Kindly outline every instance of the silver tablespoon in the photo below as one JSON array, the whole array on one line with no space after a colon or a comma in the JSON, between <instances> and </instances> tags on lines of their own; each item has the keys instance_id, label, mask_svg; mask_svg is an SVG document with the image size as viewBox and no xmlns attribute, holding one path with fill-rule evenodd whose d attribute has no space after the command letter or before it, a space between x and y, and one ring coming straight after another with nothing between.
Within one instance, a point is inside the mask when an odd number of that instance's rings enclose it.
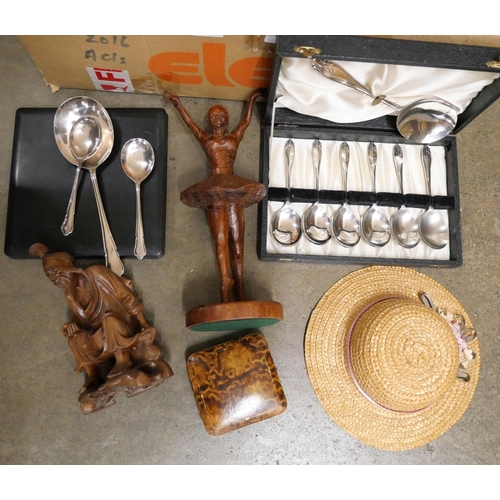
<instances>
[{"instance_id":1,"label":"silver tablespoon","mask_svg":"<svg viewBox=\"0 0 500 500\"><path fill-rule=\"evenodd\" d=\"M73 232L74 226L74 217L75 213L77 192L80 176L82 166L85 161L94 155L101 145L102 137L101 127L94 118L85 116L77 120L72 127L70 135L70 141L72 145L71 150L77 161L77 167L70 196L65 217L61 227L62 232L66 237Z\"/></svg>"},{"instance_id":2,"label":"silver tablespoon","mask_svg":"<svg viewBox=\"0 0 500 500\"><path fill-rule=\"evenodd\" d=\"M302 234L301 225L301 220L300 216L293 208L290 203L290 194L284 204L279 210L275 212L272 218L270 227L273 238L279 243L285 245L293 245L298 241ZM286 189L290 192L290 181L292 168L295 155L295 144L290 138L285 144Z\"/></svg>"},{"instance_id":3,"label":"silver tablespoon","mask_svg":"<svg viewBox=\"0 0 500 500\"><path fill-rule=\"evenodd\" d=\"M385 95L375 96L371 90L357 81L354 77L333 61L314 58L312 62L313 69L327 78L356 90L370 97L373 101L372 105L382 102L398 111L396 126L402 136L414 142L421 143L431 143L439 140L450 134L456 126L459 110L455 105L437 97L423 98L403 106L397 104L387 99Z\"/></svg>"},{"instance_id":4,"label":"silver tablespoon","mask_svg":"<svg viewBox=\"0 0 500 500\"><path fill-rule=\"evenodd\" d=\"M345 200L343 204L335 213L333 219L333 232L335 237L340 244L346 247L350 247L355 245L359 242L361 234L359 221L353 212L348 208L347 189L347 185L348 169L350 157L350 152L349 145L344 141L340 147L340 161L341 165L343 186L342 188L345 193Z\"/></svg>"},{"instance_id":5,"label":"silver tablespoon","mask_svg":"<svg viewBox=\"0 0 500 500\"><path fill-rule=\"evenodd\" d=\"M389 221L383 212L378 208L376 200L372 205L363 215L361 221L362 234L364 238L371 246L382 247L388 243L391 237ZM376 194L376 175L377 153L376 145L372 142L370 142L367 150L368 162L371 172L372 185L373 193Z\"/></svg>"},{"instance_id":6,"label":"silver tablespoon","mask_svg":"<svg viewBox=\"0 0 500 500\"><path fill-rule=\"evenodd\" d=\"M417 221L408 210L403 202L400 208L393 215L390 220L391 226L391 232L393 237L399 245L405 248L413 248L419 243L420 239L418 225ZM396 173L400 187L401 195L404 196L403 171L403 152L401 146L396 144L393 149L393 156Z\"/></svg>"},{"instance_id":7,"label":"silver tablespoon","mask_svg":"<svg viewBox=\"0 0 500 500\"><path fill-rule=\"evenodd\" d=\"M312 160L315 177L315 187L317 194L317 201L305 211L302 217L302 228L306 236L312 243L322 245L327 243L331 238L331 233L330 229L331 221L326 212L321 206L319 202L319 177L322 152L322 146L320 140L314 140L312 148Z\"/></svg>"},{"instance_id":8,"label":"silver tablespoon","mask_svg":"<svg viewBox=\"0 0 500 500\"><path fill-rule=\"evenodd\" d=\"M443 221L438 213L434 209L431 204L426 211L419 219L419 229L422 240L431 248L438 249L444 248L448 243L449 239L447 226ZM421 151L424 173L428 189L428 193L432 198L431 177L431 161L432 161L430 148L426 145L424 145Z\"/></svg>"},{"instance_id":9,"label":"silver tablespoon","mask_svg":"<svg viewBox=\"0 0 500 500\"><path fill-rule=\"evenodd\" d=\"M133 138L126 142L123 147L121 153L121 162L123 170L130 179L135 182L136 190L136 233L134 253L138 259L143 259L146 254L146 248L144 238L144 234L141 207L140 184L148 177L154 167L155 159L154 151L151 145L147 140L139 138Z\"/></svg>"},{"instance_id":10,"label":"silver tablespoon","mask_svg":"<svg viewBox=\"0 0 500 500\"><path fill-rule=\"evenodd\" d=\"M87 165L83 164L82 167L89 170L97 206L101 227L105 260L107 266L120 277L124 271L124 266L120 259L105 213L104 208L100 194L96 175L97 165ZM69 138L69 146L76 158L76 152L83 149L82 143L86 140L85 134L79 134L80 129L76 121L71 130Z\"/></svg>"}]
</instances>

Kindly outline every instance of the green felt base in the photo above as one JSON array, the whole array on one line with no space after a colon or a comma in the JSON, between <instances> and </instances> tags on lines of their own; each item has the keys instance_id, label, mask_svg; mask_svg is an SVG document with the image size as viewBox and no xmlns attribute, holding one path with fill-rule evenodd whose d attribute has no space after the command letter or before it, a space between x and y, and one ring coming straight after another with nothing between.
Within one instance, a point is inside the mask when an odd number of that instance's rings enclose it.
<instances>
[{"instance_id":1,"label":"green felt base","mask_svg":"<svg viewBox=\"0 0 500 500\"><path fill-rule=\"evenodd\" d=\"M217 321L193 325L189 329L193 331L220 331L239 330L265 327L279 322L280 320L276 318L246 318L238 320L236 319L231 320Z\"/></svg>"}]
</instances>

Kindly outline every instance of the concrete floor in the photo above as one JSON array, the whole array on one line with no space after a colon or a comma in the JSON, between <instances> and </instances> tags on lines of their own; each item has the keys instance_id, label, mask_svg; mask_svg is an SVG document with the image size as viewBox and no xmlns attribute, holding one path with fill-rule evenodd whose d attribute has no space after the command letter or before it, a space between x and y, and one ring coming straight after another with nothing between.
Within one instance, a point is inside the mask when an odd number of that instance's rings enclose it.
<instances>
[{"instance_id":1,"label":"concrete floor","mask_svg":"<svg viewBox=\"0 0 500 500\"><path fill-rule=\"evenodd\" d=\"M146 306L146 315L158 330L160 346L175 375L161 386L131 399L121 397L115 406L92 415L82 416L77 399L84 375L73 373L74 359L59 329L68 318L68 308L61 291L49 283L38 260L14 260L0 254L0 381L0 462L6 464L500 464L499 390L500 316L500 261L497 254L500 241L500 100L465 129L458 138L463 235L463 267L456 269L420 269L447 287L461 301L473 319L481 344L482 365L480 381L474 399L462 419L438 440L413 451L395 453L381 451L362 444L344 432L327 416L315 395L307 376L303 350L304 334L308 318L317 301L332 284L358 266L297 263L271 263L258 261L256 250L257 206L246 209L246 280L249 298L275 300L284 304L285 321L262 330L267 339L288 400L288 408L282 415L216 438L206 433L199 416L185 367L186 354L194 348L218 343L225 335L189 332L184 325L184 313L192 307L217 301L219 281L209 233L203 213L180 204L179 192L199 177L206 159L178 115L169 106L169 146L166 253L162 260L125 260L125 275L132 278ZM83 93L78 90L61 90L54 94L44 85L41 75L16 37L0 36L0 233L4 236L15 113L19 107L56 107L68 97ZM259 119L256 113L237 154L236 173L257 180L259 169ZM163 97L86 91L107 107L163 107ZM199 123L205 117L211 101L201 99L183 99L186 106ZM242 102L224 102L233 118L241 116Z\"/></svg>"}]
</instances>

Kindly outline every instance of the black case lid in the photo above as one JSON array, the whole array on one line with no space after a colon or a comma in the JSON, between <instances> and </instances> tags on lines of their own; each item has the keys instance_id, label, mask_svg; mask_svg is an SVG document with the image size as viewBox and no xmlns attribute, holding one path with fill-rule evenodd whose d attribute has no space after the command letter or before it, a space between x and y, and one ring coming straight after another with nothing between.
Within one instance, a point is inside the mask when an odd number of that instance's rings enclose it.
<instances>
[{"instance_id":1,"label":"black case lid","mask_svg":"<svg viewBox=\"0 0 500 500\"><path fill-rule=\"evenodd\" d=\"M500 60L500 48L442 43L360 36L312 35L277 35L276 57L270 86L265 122L270 125L272 118L272 110L282 61L283 57L306 57L297 51L297 47L312 47L321 51L316 57L338 60L444 68L499 73L500 69L487 66L487 62ZM277 126L332 126L343 128L366 130L381 130L397 132L395 116L384 116L371 121L345 124L337 123L307 115L300 114L285 108L276 108L274 121ZM459 117L453 133L458 133L495 101L500 97L500 78L484 88Z\"/></svg>"}]
</instances>

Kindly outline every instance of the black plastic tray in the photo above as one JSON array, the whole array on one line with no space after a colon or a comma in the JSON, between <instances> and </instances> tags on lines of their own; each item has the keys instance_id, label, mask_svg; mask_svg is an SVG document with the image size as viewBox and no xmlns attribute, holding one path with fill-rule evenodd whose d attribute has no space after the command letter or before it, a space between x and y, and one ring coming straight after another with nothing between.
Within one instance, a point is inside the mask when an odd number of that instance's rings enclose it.
<instances>
[{"instance_id":1,"label":"black plastic tray","mask_svg":"<svg viewBox=\"0 0 500 500\"><path fill-rule=\"evenodd\" d=\"M4 251L7 256L18 259L32 258L27 250L35 241L45 244L52 251L66 251L79 258L102 258L104 254L100 224L89 172L82 168L76 208L74 232L65 238L60 228L65 216L76 168L63 157L56 144L53 132L54 108L19 108L16 115ZM120 158L121 149L127 140L136 137L142 137L150 142L155 152L155 167L149 176L141 185L141 204L147 253L145 258L159 258L164 255L165 243L166 211L167 143L168 116L163 109L145 108L112 108L107 110L112 120L115 134L113 150L108 158L97 170L98 183L106 214L120 257L134 257L136 204L134 182L128 178L122 169Z\"/></svg>"}]
</instances>

